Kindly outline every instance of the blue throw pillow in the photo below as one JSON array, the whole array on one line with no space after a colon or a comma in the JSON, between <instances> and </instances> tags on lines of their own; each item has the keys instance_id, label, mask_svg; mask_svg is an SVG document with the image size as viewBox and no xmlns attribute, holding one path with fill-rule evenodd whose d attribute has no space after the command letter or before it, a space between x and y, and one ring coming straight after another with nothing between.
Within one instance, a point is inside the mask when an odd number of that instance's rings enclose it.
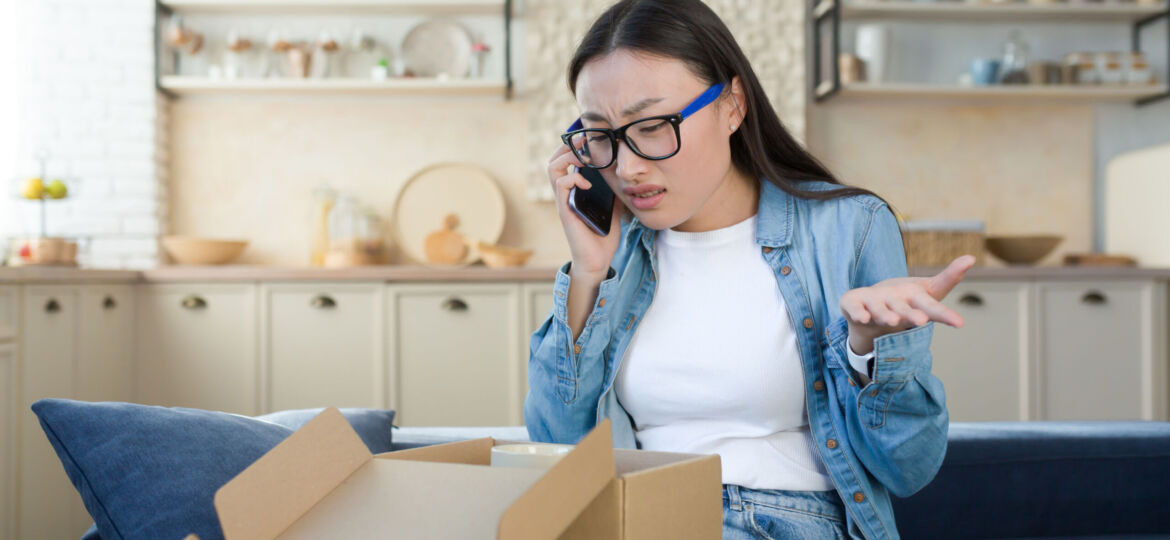
<instances>
[{"instance_id":1,"label":"blue throw pillow","mask_svg":"<svg viewBox=\"0 0 1170 540\"><path fill-rule=\"evenodd\" d=\"M392 451L392 424L396 411L385 409L359 408L341 408L339 410L369 449L371 453L378 454ZM310 409L286 410L259 416L255 418L286 426L295 431L322 412L324 408Z\"/></svg>"},{"instance_id":2,"label":"blue throw pillow","mask_svg":"<svg viewBox=\"0 0 1170 540\"><path fill-rule=\"evenodd\" d=\"M193 532L204 540L224 538L213 505L214 492L295 430L282 422L299 427L316 413L307 410L270 419L260 419L226 413L184 408L168 408L116 402L93 403L59 399L42 399L31 406L96 525L82 538L113 540L147 538L182 538ZM394 412L350 408L347 418L369 446L372 440L381 447L380 436L389 450L389 424Z\"/></svg>"}]
</instances>

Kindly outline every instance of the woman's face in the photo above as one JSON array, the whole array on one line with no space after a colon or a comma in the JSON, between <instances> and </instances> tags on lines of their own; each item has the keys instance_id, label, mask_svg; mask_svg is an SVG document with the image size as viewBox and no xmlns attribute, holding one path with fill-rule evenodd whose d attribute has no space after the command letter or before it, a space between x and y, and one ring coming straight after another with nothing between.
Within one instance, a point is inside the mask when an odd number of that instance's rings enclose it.
<instances>
[{"instance_id":1,"label":"woman's face","mask_svg":"<svg viewBox=\"0 0 1170 540\"><path fill-rule=\"evenodd\" d=\"M730 97L722 97L685 119L679 126L681 145L677 154L664 160L648 160L634 153L624 141L619 142L615 163L600 171L620 201L649 228L658 230L676 227L690 220L711 202L717 202L720 197L712 197L725 183L731 171L730 135L741 123L742 116ZM584 65L577 79L576 96L585 127L616 128L638 119L679 112L710 86L697 77L681 61L618 49L606 56L594 59ZM661 195L647 199L637 199L629 190L648 187L665 190ZM744 103L741 92L736 98L740 106ZM732 91L740 90L735 78Z\"/></svg>"}]
</instances>

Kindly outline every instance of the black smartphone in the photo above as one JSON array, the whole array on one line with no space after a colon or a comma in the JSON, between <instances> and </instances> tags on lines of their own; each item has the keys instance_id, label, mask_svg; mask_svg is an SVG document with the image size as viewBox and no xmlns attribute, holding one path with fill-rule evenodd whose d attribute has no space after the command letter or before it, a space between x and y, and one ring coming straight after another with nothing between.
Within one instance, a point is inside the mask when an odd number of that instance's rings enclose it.
<instances>
[{"instance_id":1,"label":"black smartphone","mask_svg":"<svg viewBox=\"0 0 1170 540\"><path fill-rule=\"evenodd\" d=\"M571 189L568 200L569 207L596 233L602 236L607 236L610 229L614 211L615 195L597 169L586 167L577 170L591 184L591 188L586 190L579 190L576 186ZM579 118L565 132L581 129L582 123Z\"/></svg>"}]
</instances>

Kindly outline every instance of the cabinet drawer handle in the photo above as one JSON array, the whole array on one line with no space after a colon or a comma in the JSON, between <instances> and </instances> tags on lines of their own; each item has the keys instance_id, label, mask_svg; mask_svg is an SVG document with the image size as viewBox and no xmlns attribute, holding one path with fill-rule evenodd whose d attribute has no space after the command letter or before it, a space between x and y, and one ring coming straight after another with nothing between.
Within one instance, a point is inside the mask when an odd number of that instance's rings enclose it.
<instances>
[{"instance_id":1,"label":"cabinet drawer handle","mask_svg":"<svg viewBox=\"0 0 1170 540\"><path fill-rule=\"evenodd\" d=\"M44 310L48 313L57 313L61 311L61 306L57 299L50 299L46 302Z\"/></svg>"},{"instance_id":2,"label":"cabinet drawer handle","mask_svg":"<svg viewBox=\"0 0 1170 540\"><path fill-rule=\"evenodd\" d=\"M330 309L336 307L337 303L333 298L327 295L317 295L310 300L310 306L317 309Z\"/></svg>"},{"instance_id":3,"label":"cabinet drawer handle","mask_svg":"<svg viewBox=\"0 0 1170 540\"><path fill-rule=\"evenodd\" d=\"M1105 304L1107 300L1106 296L1102 293L1098 291L1091 291L1082 296L1082 303L1093 305L1098 305Z\"/></svg>"},{"instance_id":4,"label":"cabinet drawer handle","mask_svg":"<svg viewBox=\"0 0 1170 540\"><path fill-rule=\"evenodd\" d=\"M181 304L183 308L190 309L202 309L207 306L207 302L201 297L197 295L189 295L182 300Z\"/></svg>"},{"instance_id":5,"label":"cabinet drawer handle","mask_svg":"<svg viewBox=\"0 0 1170 540\"><path fill-rule=\"evenodd\" d=\"M959 302L960 303L966 306L976 307L984 305L984 301L979 295L971 293L967 293L960 297Z\"/></svg>"},{"instance_id":6,"label":"cabinet drawer handle","mask_svg":"<svg viewBox=\"0 0 1170 540\"><path fill-rule=\"evenodd\" d=\"M465 301L461 300L462 299L452 297L443 301L442 306L443 310L459 312L468 310L468 306Z\"/></svg>"},{"instance_id":7,"label":"cabinet drawer handle","mask_svg":"<svg viewBox=\"0 0 1170 540\"><path fill-rule=\"evenodd\" d=\"M102 305L104 309L109 310L116 308L117 304L116 300L111 296L107 295L104 299Z\"/></svg>"}]
</instances>

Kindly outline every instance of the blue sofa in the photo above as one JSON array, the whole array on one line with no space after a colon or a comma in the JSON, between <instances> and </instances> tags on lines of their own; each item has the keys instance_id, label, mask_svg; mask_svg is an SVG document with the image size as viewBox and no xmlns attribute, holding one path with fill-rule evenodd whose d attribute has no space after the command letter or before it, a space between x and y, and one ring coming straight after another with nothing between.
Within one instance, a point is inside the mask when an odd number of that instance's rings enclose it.
<instances>
[{"instance_id":1,"label":"blue sofa","mask_svg":"<svg viewBox=\"0 0 1170 540\"><path fill-rule=\"evenodd\" d=\"M1166 422L999 422L950 424L947 458L932 483L910 497L893 501L900 533L905 539L1024 538L1071 538L1086 539L1155 538L1170 539L1170 423ZM486 436L514 440L529 440L525 427L404 427L393 430L392 448L396 450Z\"/></svg>"}]
</instances>

